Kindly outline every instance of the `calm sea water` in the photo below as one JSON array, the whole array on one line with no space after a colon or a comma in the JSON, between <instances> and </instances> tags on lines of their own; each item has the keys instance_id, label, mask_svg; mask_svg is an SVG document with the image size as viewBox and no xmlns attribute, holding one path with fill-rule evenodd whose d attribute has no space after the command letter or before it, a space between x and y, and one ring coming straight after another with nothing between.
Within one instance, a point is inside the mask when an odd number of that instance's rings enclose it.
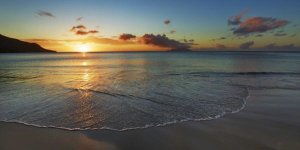
<instances>
[{"instance_id":1,"label":"calm sea water","mask_svg":"<svg viewBox=\"0 0 300 150\"><path fill-rule=\"evenodd\" d=\"M295 90L300 90L300 53L267 53L247 52L241 53L237 52L175 53L159 52L161 53L89 53L85 54L75 53L41 54L0 54L0 121L19 122L40 126L73 129L98 129L106 128L120 130L164 125L166 124L191 120L206 120L218 118L228 113L236 113L245 107L247 98L251 89L279 88Z\"/></svg>"}]
</instances>

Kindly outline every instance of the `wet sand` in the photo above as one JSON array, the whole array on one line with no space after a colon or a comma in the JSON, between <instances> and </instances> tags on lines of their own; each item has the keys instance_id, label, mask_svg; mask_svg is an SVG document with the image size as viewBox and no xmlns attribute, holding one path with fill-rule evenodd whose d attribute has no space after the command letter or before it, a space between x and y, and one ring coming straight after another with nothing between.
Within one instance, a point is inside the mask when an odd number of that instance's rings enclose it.
<instances>
[{"instance_id":1,"label":"wet sand","mask_svg":"<svg viewBox=\"0 0 300 150\"><path fill-rule=\"evenodd\" d=\"M124 150L158 150L162 149L183 150L197 150L201 149L208 150L218 149L227 150L237 149L250 150L256 149L266 150L270 149L287 150L296 150L300 149L300 90L274 89L261 89L259 90L250 90L250 97L248 98L246 108L238 113L230 114L216 120L180 123L169 125L162 127L155 127L144 129L131 130L119 132L120 131L101 130L79 131L68 131L59 129L47 128L40 128L14 123L0 123L0 150L12 150L16 149L29 150L52 149L70 149L74 150L78 149L91 150L95 149Z\"/></svg>"}]
</instances>

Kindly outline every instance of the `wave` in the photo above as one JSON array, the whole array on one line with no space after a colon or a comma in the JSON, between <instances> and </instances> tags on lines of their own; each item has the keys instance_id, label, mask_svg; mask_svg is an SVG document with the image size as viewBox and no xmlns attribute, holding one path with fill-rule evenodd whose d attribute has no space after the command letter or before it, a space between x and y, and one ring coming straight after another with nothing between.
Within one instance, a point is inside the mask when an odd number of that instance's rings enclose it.
<instances>
[{"instance_id":1,"label":"wave","mask_svg":"<svg viewBox=\"0 0 300 150\"><path fill-rule=\"evenodd\" d=\"M95 90L91 89L87 89L73 88L66 88L68 89L78 91L87 91L96 93L101 94L102 94L115 97L119 97L132 98L140 99L153 102L154 103L158 103L156 104L171 106L171 104L167 104L162 102L156 101L152 99L148 98L141 97L130 94L127 95L125 94L116 93L104 91Z\"/></svg>"},{"instance_id":2,"label":"wave","mask_svg":"<svg viewBox=\"0 0 300 150\"><path fill-rule=\"evenodd\" d=\"M15 79L26 80L39 78L43 77L41 75L37 76L30 76L18 75L20 76L14 75L4 75L0 74L0 79Z\"/></svg>"},{"instance_id":3,"label":"wave","mask_svg":"<svg viewBox=\"0 0 300 150\"><path fill-rule=\"evenodd\" d=\"M70 128L66 127L49 125L50 126L44 125L40 125L24 122L26 121L12 120L0 120L0 122L11 123L17 123L29 126L32 126L40 128L49 128L66 130L71 131L78 131L97 130L103 130L120 131L118 132L124 131L140 129L143 129L155 127L162 127L174 124L187 122L192 121L203 121L214 120L222 117L226 115L227 114L234 114L239 112L243 110L246 106L247 101L250 96L250 93L249 88L245 88L247 89L247 95L244 99L243 97L243 103L241 107L237 109L230 112L226 112L224 111L220 114L216 115L212 117L200 118L187 118L179 120L176 120L165 122L158 124L147 124L143 126L134 127L130 127L119 129L114 128L110 127L106 127L106 126L98 128L92 128L88 127L84 128Z\"/></svg>"},{"instance_id":4,"label":"wave","mask_svg":"<svg viewBox=\"0 0 300 150\"><path fill-rule=\"evenodd\" d=\"M187 73L175 73L163 74L163 76L172 76L183 75L187 75L204 76L222 76L222 77L226 76L243 75L285 75L300 76L300 72L189 72Z\"/></svg>"}]
</instances>

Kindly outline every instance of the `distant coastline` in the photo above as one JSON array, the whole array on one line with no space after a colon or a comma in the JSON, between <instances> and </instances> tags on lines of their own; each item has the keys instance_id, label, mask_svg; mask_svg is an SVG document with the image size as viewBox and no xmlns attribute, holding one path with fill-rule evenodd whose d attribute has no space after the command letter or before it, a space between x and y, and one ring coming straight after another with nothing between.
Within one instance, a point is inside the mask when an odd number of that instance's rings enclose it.
<instances>
[{"instance_id":1,"label":"distant coastline","mask_svg":"<svg viewBox=\"0 0 300 150\"><path fill-rule=\"evenodd\" d=\"M246 52L244 53L257 53L255 52L262 53L300 53L300 51L283 50L271 51L253 50L253 51L235 50L222 51L221 49L220 51L214 50L192 50L188 51L97 51L85 52L88 53L159 53L163 52L170 53L231 53L235 52L240 53ZM56 52L59 53L83 53L81 52Z\"/></svg>"},{"instance_id":2,"label":"distant coastline","mask_svg":"<svg viewBox=\"0 0 300 150\"><path fill-rule=\"evenodd\" d=\"M0 34L0 53L56 53L56 51L46 49L35 43L32 43L26 42L16 39L4 36L5 35Z\"/></svg>"}]
</instances>

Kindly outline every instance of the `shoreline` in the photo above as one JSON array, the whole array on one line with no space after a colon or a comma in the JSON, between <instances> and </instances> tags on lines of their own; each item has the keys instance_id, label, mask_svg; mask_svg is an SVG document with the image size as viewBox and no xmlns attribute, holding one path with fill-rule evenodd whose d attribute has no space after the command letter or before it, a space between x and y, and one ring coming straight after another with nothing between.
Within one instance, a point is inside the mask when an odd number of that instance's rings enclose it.
<instances>
[{"instance_id":1,"label":"shoreline","mask_svg":"<svg viewBox=\"0 0 300 150\"><path fill-rule=\"evenodd\" d=\"M197 149L284 149L293 150L300 149L300 115L300 102L299 100L300 94L298 90L268 89L263 90L250 90L250 97L248 98L246 107L240 112L232 114L228 114L218 119L203 121L190 121L181 123L177 123L159 127L121 131L115 131L103 129L97 130L69 131L61 129L49 128L41 128L15 123L8 123L0 122L0 150L13 149L84 149L131 149L129 150L140 149Z\"/></svg>"},{"instance_id":2,"label":"shoreline","mask_svg":"<svg viewBox=\"0 0 300 150\"><path fill-rule=\"evenodd\" d=\"M26 126L38 128L52 129L56 129L70 131L95 131L99 130L114 131L120 132L134 130L141 130L149 128L162 127L168 126L174 124L179 124L183 123L192 122L208 121L215 120L224 117L225 117L232 114L238 113L244 109L246 107L248 99L250 96L249 88L247 88L247 96L243 99L244 103L243 103L242 107L234 111L230 112L225 112L221 114L214 117L205 118L197 119L193 119L189 118L177 121L176 120L174 121L164 123L156 125L150 125L148 124L142 127L136 127L120 129L116 129L107 127L99 128L88 128L84 129L80 128L68 128L64 127L48 126L44 126L33 124L17 121L1 121L0 119L0 124L3 123L16 124L20 124Z\"/></svg>"}]
</instances>

